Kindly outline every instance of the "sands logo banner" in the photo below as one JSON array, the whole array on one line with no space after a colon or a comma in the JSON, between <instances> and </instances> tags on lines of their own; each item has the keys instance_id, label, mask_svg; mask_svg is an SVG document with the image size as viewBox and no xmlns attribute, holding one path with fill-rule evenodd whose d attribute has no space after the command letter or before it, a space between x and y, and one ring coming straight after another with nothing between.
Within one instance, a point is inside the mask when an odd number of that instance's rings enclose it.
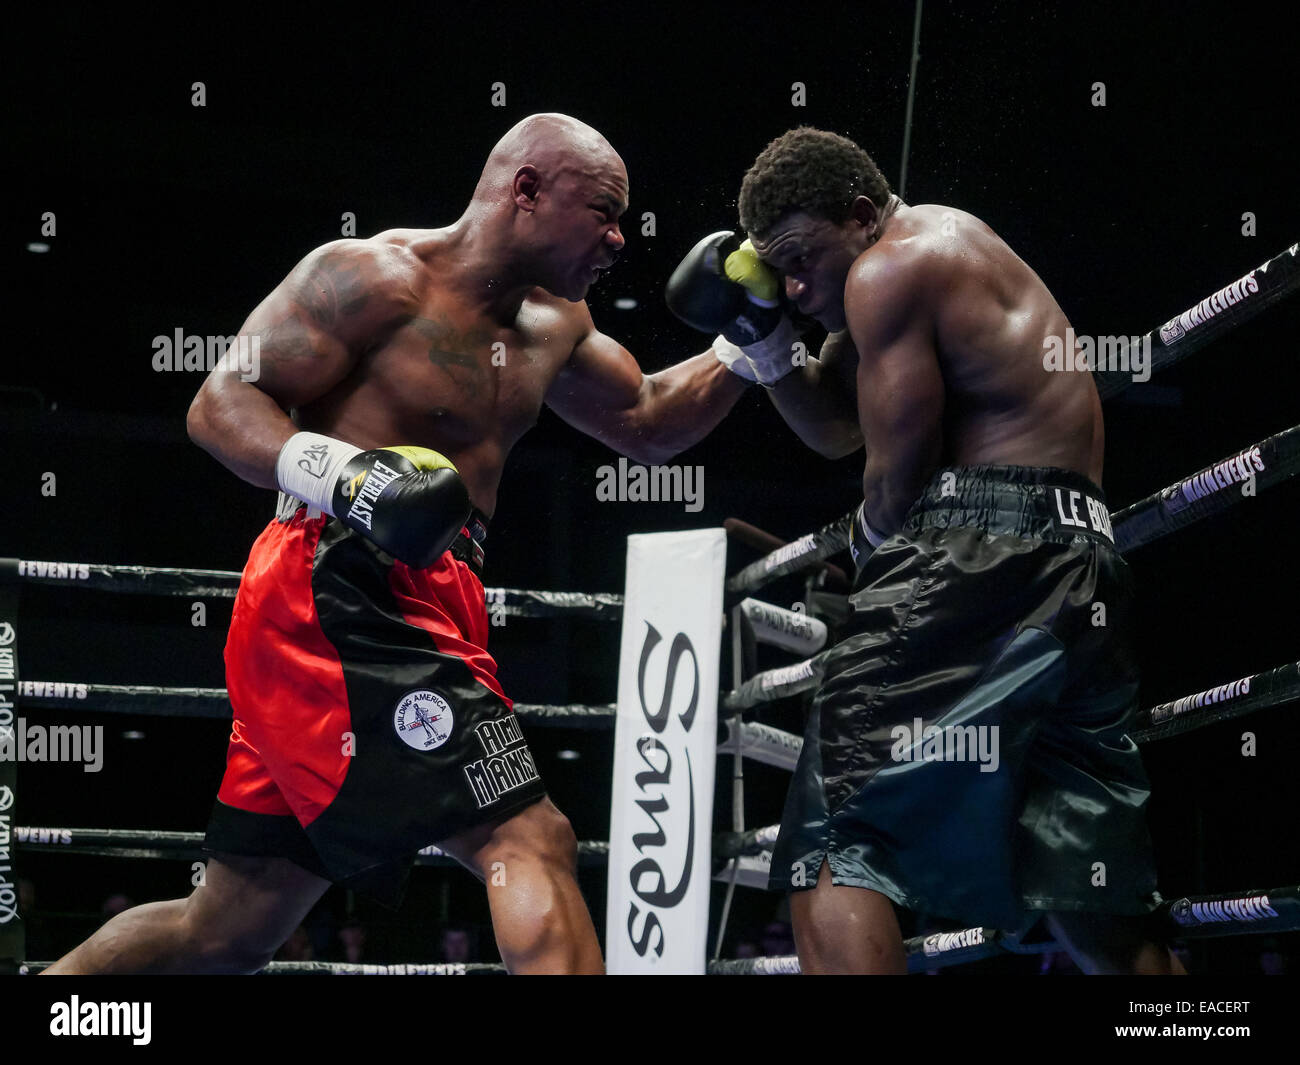
<instances>
[{"instance_id":1,"label":"sands logo banner","mask_svg":"<svg viewBox=\"0 0 1300 1065\"><path fill-rule=\"evenodd\" d=\"M721 529L630 537L619 677L607 908L607 968L610 973L704 973L709 901L719 659L726 536Z\"/></svg>"}]
</instances>

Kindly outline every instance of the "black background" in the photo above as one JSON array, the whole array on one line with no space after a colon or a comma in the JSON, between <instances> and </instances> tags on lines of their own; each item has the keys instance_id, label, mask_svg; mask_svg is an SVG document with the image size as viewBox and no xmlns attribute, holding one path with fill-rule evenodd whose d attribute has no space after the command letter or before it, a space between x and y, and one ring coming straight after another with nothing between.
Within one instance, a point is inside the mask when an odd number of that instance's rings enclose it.
<instances>
[{"instance_id":1,"label":"black background","mask_svg":"<svg viewBox=\"0 0 1300 1065\"><path fill-rule=\"evenodd\" d=\"M739 177L768 139L803 123L856 138L897 185L914 6L904 2L822 6L414 6L335 16L319 10L141 14L44 9L13 39L7 257L9 350L0 384L0 438L6 470L0 554L25 558L238 569L274 503L187 442L183 419L200 377L152 370L154 335L230 333L307 250L339 236L342 212L356 212L359 236L398 226L441 226L459 216L488 149L513 122L534 111L566 111L598 127L622 154L632 179L624 258L589 298L594 320L653 372L705 346L663 308L662 282L699 235L734 224ZM1142 334L1300 238L1296 197L1295 30L1268 6L929 3L923 25L906 200L954 205L982 217L1044 278L1080 334ZM714 525L737 515L790 539L836 518L855 504L861 457L829 463L802 447L755 390L707 440L673 461L705 467L705 509L688 515L680 504L596 503L596 469L614 457L546 413L509 460L489 543L488 585L621 592L627 533ZM1144 706L1295 660L1294 484L1132 554L1143 614ZM1153 825L1165 896L1298 883L1294 708L1283 707L1148 747ZM1113 510L1296 422L1294 299L1107 406L1106 486ZM228 601L209 600L206 628L192 627L189 601L36 588L24 592L21 668L26 679L219 686ZM201 829L223 768L225 725L58 713L58 722L107 724L106 769L95 776L71 766L23 766L20 823ZM492 631L505 691L524 702L609 702L615 694L617 625L517 620ZM104 896L177 897L189 891L189 865L22 855L39 900L31 956L62 951L89 929ZM404 911L393 919L333 892L325 923L360 905L376 960L429 960L441 922L486 920L480 889L463 873L417 871ZM530 736L555 799L585 839L607 838L611 745L608 735L534 730ZM778 819L784 775L752 768L748 824ZM1259 944L1242 940L1199 948L1198 965L1252 972ZM731 941L778 913L777 898L742 891ZM603 935L604 876L589 871L582 878ZM799 597L796 579L764 591L774 603ZM1241 733L1256 732L1259 755L1241 758ZM493 82L506 84L507 107L491 107ZM807 106L790 106L794 81L806 84ZM655 212L656 236L639 235L644 211ZM56 213L57 235L40 237L45 211ZM206 84L207 106L191 106L193 82ZM57 496L41 495L44 473L57 474ZM797 707L768 719L797 728ZM1242 235L1244 213L1255 215L1258 236ZM1092 106L1095 82L1105 83L1106 107ZM737 547L730 569L755 556Z\"/></svg>"}]
</instances>

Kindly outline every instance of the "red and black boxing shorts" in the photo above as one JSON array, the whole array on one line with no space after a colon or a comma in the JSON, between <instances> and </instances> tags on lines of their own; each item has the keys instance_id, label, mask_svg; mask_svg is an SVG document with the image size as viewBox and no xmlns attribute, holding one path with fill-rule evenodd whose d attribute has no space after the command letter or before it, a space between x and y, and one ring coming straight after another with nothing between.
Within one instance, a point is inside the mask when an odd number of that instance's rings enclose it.
<instances>
[{"instance_id":1,"label":"red and black boxing shorts","mask_svg":"<svg viewBox=\"0 0 1300 1065\"><path fill-rule=\"evenodd\" d=\"M242 576L225 651L227 683L234 718L225 772L203 846L211 853L285 857L314 873L394 906L399 905L415 853L431 844L517 811L545 797L545 790L519 723L496 678L496 663L486 650L488 623L481 573L486 522L476 511L452 547L427 569L413 570L327 516L282 495L280 513L255 542Z\"/></svg>"}]
</instances>

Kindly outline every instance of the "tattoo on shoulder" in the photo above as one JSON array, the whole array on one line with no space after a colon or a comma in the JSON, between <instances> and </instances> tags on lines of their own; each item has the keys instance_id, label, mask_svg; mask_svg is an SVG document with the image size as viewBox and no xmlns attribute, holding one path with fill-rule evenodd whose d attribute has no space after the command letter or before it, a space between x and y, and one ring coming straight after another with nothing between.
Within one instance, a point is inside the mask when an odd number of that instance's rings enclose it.
<instances>
[{"instance_id":1,"label":"tattoo on shoulder","mask_svg":"<svg viewBox=\"0 0 1300 1065\"><path fill-rule=\"evenodd\" d=\"M295 317L289 317L273 324L260 331L264 359L269 358L277 363L288 362L315 356L316 352L312 344L306 327Z\"/></svg>"},{"instance_id":2,"label":"tattoo on shoulder","mask_svg":"<svg viewBox=\"0 0 1300 1065\"><path fill-rule=\"evenodd\" d=\"M341 319L357 314L370 299L369 286L359 263L352 257L336 252L327 252L294 291L295 302L304 309L315 324L326 329L335 326Z\"/></svg>"}]
</instances>

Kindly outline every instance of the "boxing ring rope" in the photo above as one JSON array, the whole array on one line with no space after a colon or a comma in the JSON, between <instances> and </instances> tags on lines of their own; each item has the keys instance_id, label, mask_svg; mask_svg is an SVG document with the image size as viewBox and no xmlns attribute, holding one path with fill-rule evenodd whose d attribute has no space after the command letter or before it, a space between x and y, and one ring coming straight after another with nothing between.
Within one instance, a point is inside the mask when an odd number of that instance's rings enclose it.
<instances>
[{"instance_id":1,"label":"boxing ring rope","mask_svg":"<svg viewBox=\"0 0 1300 1065\"><path fill-rule=\"evenodd\" d=\"M819 684L821 677L821 656L817 656L797 663L756 673L731 692L725 694L722 705L724 709L734 711L752 709L764 703L779 701L814 688Z\"/></svg>"},{"instance_id":2,"label":"boxing ring rope","mask_svg":"<svg viewBox=\"0 0 1300 1065\"><path fill-rule=\"evenodd\" d=\"M1224 510L1246 496L1224 489L1253 482L1254 490L1275 487L1300 472L1300 426L1294 426L1213 463L1113 514L1111 527L1119 550L1132 550ZM853 517L851 513L774 551L743 568L727 582L727 591L738 593L751 592L780 578L810 567L848 547L848 533Z\"/></svg>"},{"instance_id":3,"label":"boxing ring rope","mask_svg":"<svg viewBox=\"0 0 1300 1065\"><path fill-rule=\"evenodd\" d=\"M1290 663L1271 670L1243 678L1141 711L1138 716L1139 729L1129 734L1138 745L1166 738L1255 711L1280 705L1300 698L1300 663Z\"/></svg>"},{"instance_id":4,"label":"boxing ring rope","mask_svg":"<svg viewBox=\"0 0 1300 1065\"><path fill-rule=\"evenodd\" d=\"M1164 369L1226 334L1300 288L1300 262L1297 258L1298 244L1293 244L1270 260L1201 300L1163 324L1147 332L1139 342L1144 346L1150 343L1152 356L1151 373ZM1107 400L1133 384L1130 372L1099 371L1094 374L1100 397Z\"/></svg>"},{"instance_id":5,"label":"boxing ring rope","mask_svg":"<svg viewBox=\"0 0 1300 1065\"><path fill-rule=\"evenodd\" d=\"M203 831L188 831L86 828L55 826L17 826L13 828L14 842L18 849L83 856L139 858L173 860L202 859ZM608 859L608 843L604 841L583 841L578 843L578 861L581 866L598 866ZM415 864L426 867L453 867L459 863L434 845L418 851Z\"/></svg>"},{"instance_id":6,"label":"boxing ring rope","mask_svg":"<svg viewBox=\"0 0 1300 1065\"><path fill-rule=\"evenodd\" d=\"M1300 929L1300 885L1235 893L1184 897L1163 903L1152 915L1168 935L1184 939L1216 938L1244 934L1275 934ZM1010 932L978 927L909 938L904 942L908 973L916 973L1009 954L1040 954L1060 949L1052 940L1025 942ZM710 962L709 974L726 975L794 975L801 971L795 955Z\"/></svg>"},{"instance_id":7,"label":"boxing ring rope","mask_svg":"<svg viewBox=\"0 0 1300 1065\"><path fill-rule=\"evenodd\" d=\"M800 571L848 548L853 511L841 518L775 550L745 567L727 580L726 589L732 593L746 593L754 591L782 577Z\"/></svg>"},{"instance_id":8,"label":"boxing ring rope","mask_svg":"<svg viewBox=\"0 0 1300 1065\"><path fill-rule=\"evenodd\" d=\"M787 542L772 534L738 518L726 518L722 525L729 538L750 546L765 556L787 546ZM847 573L839 567L823 560L818 560L813 567L821 571L829 581L837 584L847 590L851 583Z\"/></svg>"},{"instance_id":9,"label":"boxing ring rope","mask_svg":"<svg viewBox=\"0 0 1300 1065\"><path fill-rule=\"evenodd\" d=\"M312 961L308 962L271 962L262 972L268 975L336 975L351 976L382 975L403 976L424 975L447 976L472 975L506 975L504 965L489 963L402 963L386 964L327 962Z\"/></svg>"},{"instance_id":10,"label":"boxing ring rope","mask_svg":"<svg viewBox=\"0 0 1300 1065\"><path fill-rule=\"evenodd\" d=\"M228 719L231 715L226 689L135 685L118 685L63 681L32 680L19 682L19 702L23 704L101 712L149 715L153 716ZM604 729L613 727L616 711L614 704L537 704L518 702L514 704L515 712L529 724L584 729Z\"/></svg>"},{"instance_id":11,"label":"boxing ring rope","mask_svg":"<svg viewBox=\"0 0 1300 1065\"><path fill-rule=\"evenodd\" d=\"M802 747L802 737L771 726L753 722L741 722L738 726L730 720L723 722L728 730L727 736L718 744L718 753L734 753L738 746L743 757L764 764L793 771Z\"/></svg>"},{"instance_id":12,"label":"boxing ring rope","mask_svg":"<svg viewBox=\"0 0 1300 1065\"><path fill-rule=\"evenodd\" d=\"M1219 513L1246 497L1244 491L1225 491L1229 488L1253 484L1253 489L1270 488L1300 473L1300 425L1276 434L1206 467L1179 482L1170 485L1119 511L1114 517L1112 526L1117 548L1122 552L1130 551L1211 515Z\"/></svg>"},{"instance_id":13,"label":"boxing ring rope","mask_svg":"<svg viewBox=\"0 0 1300 1065\"><path fill-rule=\"evenodd\" d=\"M1137 716L1140 730L1130 734L1136 742L1161 739L1246 713L1283 704L1300 697L1300 665L1288 663L1269 671L1243 678L1140 711ZM801 744L801 738L770 726L747 723L742 735L745 745L763 749L765 758L782 759L793 742ZM774 700L769 694L776 686L764 691L750 684L759 677L783 674L793 667L781 667L757 675L746 683L746 692L759 692L751 698L741 698L738 692L729 693L727 705L742 710L752 709ZM816 687L815 683L799 681L782 690L791 695ZM733 734L726 742L734 744Z\"/></svg>"},{"instance_id":14,"label":"boxing ring rope","mask_svg":"<svg viewBox=\"0 0 1300 1065\"><path fill-rule=\"evenodd\" d=\"M239 571L41 561L0 558L0 581L73 587L99 591L196 598L235 598L241 575ZM485 601L489 609L510 616L545 618L563 615L611 620L621 618L622 596L617 594L564 592L502 588L485 588Z\"/></svg>"}]
</instances>

